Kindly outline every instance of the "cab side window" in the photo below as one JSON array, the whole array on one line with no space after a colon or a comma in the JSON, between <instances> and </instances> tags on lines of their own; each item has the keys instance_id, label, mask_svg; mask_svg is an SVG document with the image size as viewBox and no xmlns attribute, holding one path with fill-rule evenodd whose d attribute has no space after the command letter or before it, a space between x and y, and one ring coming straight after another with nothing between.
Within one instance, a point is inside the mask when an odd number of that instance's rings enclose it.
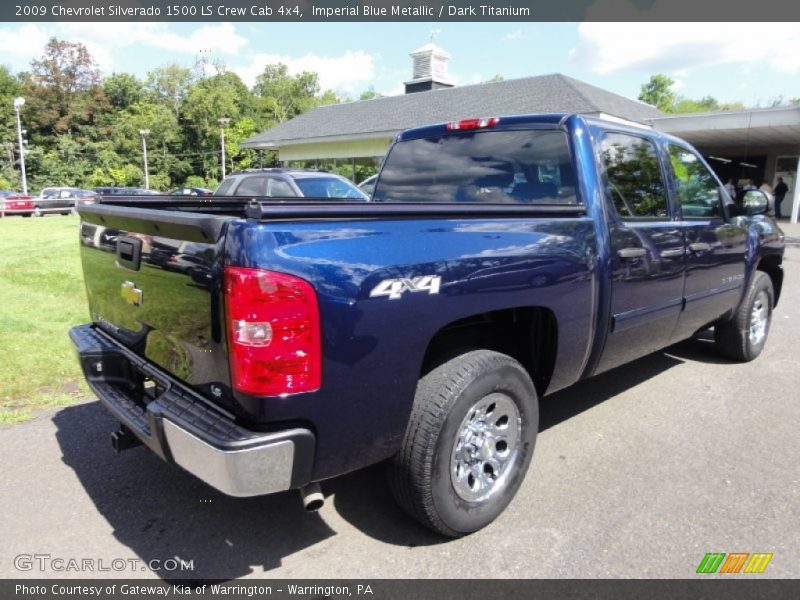
<instances>
[{"instance_id":1,"label":"cab side window","mask_svg":"<svg viewBox=\"0 0 800 600\"><path fill-rule=\"evenodd\" d=\"M666 190L656 148L652 141L642 137L619 133L607 133L602 140L601 149L609 185L611 198L618 214L624 220L661 220L670 218Z\"/></svg>"},{"instance_id":2,"label":"cab side window","mask_svg":"<svg viewBox=\"0 0 800 600\"><path fill-rule=\"evenodd\" d=\"M669 144L669 155L681 205L683 217L688 219L697 218L722 217L724 213L722 209L720 188L718 182L696 154L682 147Z\"/></svg>"}]
</instances>

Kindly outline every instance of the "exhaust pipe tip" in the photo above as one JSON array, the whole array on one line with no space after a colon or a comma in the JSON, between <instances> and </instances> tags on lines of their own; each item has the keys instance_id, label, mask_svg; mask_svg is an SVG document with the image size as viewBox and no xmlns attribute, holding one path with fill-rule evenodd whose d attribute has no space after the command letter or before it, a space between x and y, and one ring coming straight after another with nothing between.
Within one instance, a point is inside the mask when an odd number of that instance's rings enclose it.
<instances>
[{"instance_id":1,"label":"exhaust pipe tip","mask_svg":"<svg viewBox=\"0 0 800 600\"><path fill-rule=\"evenodd\" d=\"M318 483L312 483L300 488L300 494L304 509L308 512L316 512L323 507L325 500L324 496Z\"/></svg>"}]
</instances>

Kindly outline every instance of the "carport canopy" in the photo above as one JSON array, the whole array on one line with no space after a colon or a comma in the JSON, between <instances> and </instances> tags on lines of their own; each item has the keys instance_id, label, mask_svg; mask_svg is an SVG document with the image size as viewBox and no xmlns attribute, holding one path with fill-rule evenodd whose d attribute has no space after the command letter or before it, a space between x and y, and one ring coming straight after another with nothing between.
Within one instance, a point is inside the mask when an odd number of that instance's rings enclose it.
<instances>
[{"instance_id":1,"label":"carport canopy","mask_svg":"<svg viewBox=\"0 0 800 600\"><path fill-rule=\"evenodd\" d=\"M800 206L800 141L800 106L787 107L767 108L728 112L682 114L653 118L649 122L657 130L674 135L689 142L706 155L721 155L750 156L758 154L767 156L767 180L771 181L774 176L777 157L794 157L797 161L794 171L794 196L785 198L786 207L791 206L792 223L797 223Z\"/></svg>"}]
</instances>

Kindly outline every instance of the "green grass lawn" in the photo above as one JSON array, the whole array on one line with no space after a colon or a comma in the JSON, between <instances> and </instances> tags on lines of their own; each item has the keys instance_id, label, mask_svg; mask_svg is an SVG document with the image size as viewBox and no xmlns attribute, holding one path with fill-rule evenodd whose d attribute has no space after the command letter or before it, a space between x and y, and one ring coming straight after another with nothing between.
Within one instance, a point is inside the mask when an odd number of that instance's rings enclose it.
<instances>
[{"instance_id":1,"label":"green grass lawn","mask_svg":"<svg viewBox=\"0 0 800 600\"><path fill-rule=\"evenodd\" d=\"M24 421L38 410L69 404L89 393L82 377L68 332L70 327L89 320L78 249L78 217L53 216L39 219L0 218L0 425Z\"/></svg>"}]
</instances>

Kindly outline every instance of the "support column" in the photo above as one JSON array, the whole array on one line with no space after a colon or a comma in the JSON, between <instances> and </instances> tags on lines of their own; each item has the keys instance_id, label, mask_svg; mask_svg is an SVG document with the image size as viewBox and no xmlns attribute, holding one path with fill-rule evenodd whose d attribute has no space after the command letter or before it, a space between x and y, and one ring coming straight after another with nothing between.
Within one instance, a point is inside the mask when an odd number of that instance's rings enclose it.
<instances>
[{"instance_id":1,"label":"support column","mask_svg":"<svg viewBox=\"0 0 800 600\"><path fill-rule=\"evenodd\" d=\"M794 192L792 201L791 224L797 224L800 211L800 155L799 155L794 181Z\"/></svg>"}]
</instances>

